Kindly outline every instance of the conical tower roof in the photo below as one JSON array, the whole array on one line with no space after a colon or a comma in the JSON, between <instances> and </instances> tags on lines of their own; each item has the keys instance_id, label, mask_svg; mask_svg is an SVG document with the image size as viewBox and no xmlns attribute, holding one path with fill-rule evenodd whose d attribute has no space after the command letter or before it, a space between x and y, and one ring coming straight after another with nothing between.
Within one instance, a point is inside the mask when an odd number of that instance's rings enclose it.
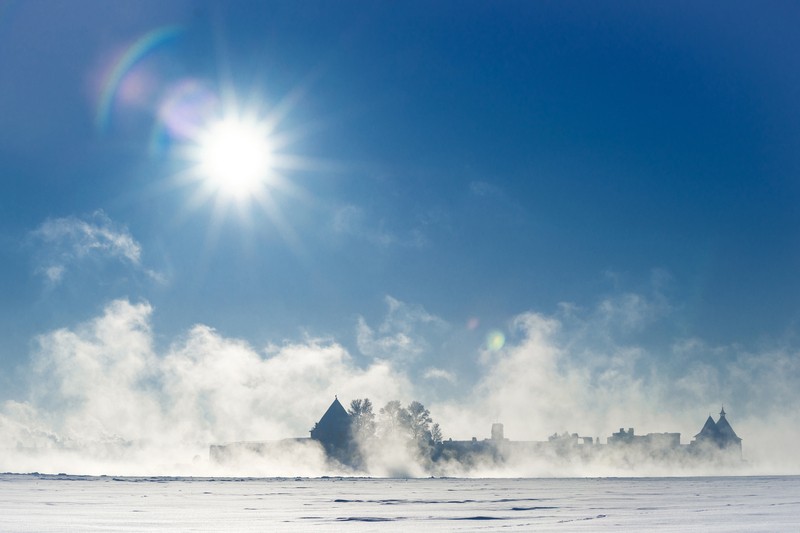
<instances>
[{"instance_id":1,"label":"conical tower roof","mask_svg":"<svg viewBox=\"0 0 800 533\"><path fill-rule=\"evenodd\" d=\"M323 416L310 432L310 437L322 444L328 454L346 460L346 451L351 441L351 430L352 418L347 412L336 397Z\"/></svg>"},{"instance_id":2,"label":"conical tower roof","mask_svg":"<svg viewBox=\"0 0 800 533\"><path fill-rule=\"evenodd\" d=\"M336 397L315 427L315 430L322 432L327 432L337 430L343 427L348 427L350 420L350 416Z\"/></svg>"},{"instance_id":3,"label":"conical tower roof","mask_svg":"<svg viewBox=\"0 0 800 533\"><path fill-rule=\"evenodd\" d=\"M720 413L720 417L716 424L717 429L719 436L721 440L727 442L736 441L740 442L742 440L735 432L727 420L725 416L724 407Z\"/></svg>"},{"instance_id":4,"label":"conical tower roof","mask_svg":"<svg viewBox=\"0 0 800 533\"><path fill-rule=\"evenodd\" d=\"M349 416L345 409L339 401L337 396L334 400L325 413L322 418L321 421L328 417L340 418L342 415Z\"/></svg>"},{"instance_id":5,"label":"conical tower roof","mask_svg":"<svg viewBox=\"0 0 800 533\"><path fill-rule=\"evenodd\" d=\"M694 438L714 438L718 435L718 430L717 423L713 419L710 414L703 427L699 433Z\"/></svg>"}]
</instances>

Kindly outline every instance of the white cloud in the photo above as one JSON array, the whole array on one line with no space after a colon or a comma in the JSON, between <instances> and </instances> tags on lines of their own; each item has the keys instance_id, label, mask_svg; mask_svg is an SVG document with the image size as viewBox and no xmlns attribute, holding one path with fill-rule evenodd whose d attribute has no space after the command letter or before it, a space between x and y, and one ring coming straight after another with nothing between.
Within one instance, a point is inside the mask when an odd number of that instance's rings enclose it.
<instances>
[{"instance_id":1,"label":"white cloud","mask_svg":"<svg viewBox=\"0 0 800 533\"><path fill-rule=\"evenodd\" d=\"M141 246L125 227L114 223L103 211L99 210L86 217L82 218L72 216L45 220L30 236L44 244L40 254L41 265L36 269L53 285L61 282L68 271L91 258L102 260L115 260L139 269L142 267L141 262L142 250ZM145 269L146 274L157 281L164 278L159 273Z\"/></svg>"},{"instance_id":2,"label":"white cloud","mask_svg":"<svg viewBox=\"0 0 800 533\"><path fill-rule=\"evenodd\" d=\"M424 371L423 378L430 380L442 380L446 381L450 383L455 383L457 380L456 376L451 372L443 369L437 368L429 368Z\"/></svg>"},{"instance_id":3,"label":"white cloud","mask_svg":"<svg viewBox=\"0 0 800 533\"><path fill-rule=\"evenodd\" d=\"M626 313L603 314L601 321L593 308L582 314L573 307L565 318L530 312L516 316L510 327L510 340L500 351L482 353L484 372L479 381L463 398L432 405L431 410L447 423L443 429L455 438L468 438L473 434L488 436L491 422L503 422L508 438L541 440L555 432L569 431L603 439L621 426L636 428L637 433L677 431L685 444L697 433L708 415L716 413L723 402L732 424L744 442L745 455L755 472L799 472L800 464L793 449L800 436L800 413L788 407L800 403L800 352L784 348L749 352L737 345L711 346L696 338L677 341L671 351L663 355L640 345L621 341L626 335L609 335L608 328L621 333L631 322ZM623 302L639 304L641 299L623 298Z\"/></svg>"},{"instance_id":4,"label":"white cloud","mask_svg":"<svg viewBox=\"0 0 800 533\"><path fill-rule=\"evenodd\" d=\"M378 361L362 368L355 365L346 350L335 342L314 339L272 347L261 353L244 341L224 337L208 326L197 325L162 352L154 349L150 304L118 300L110 303L101 315L72 329L63 328L40 336L31 371L31 394L26 402L7 402L0 410L0 448L26 452L2 454L0 471L17 471L21 464L38 464L37 469L49 471L75 470L77 464L87 473L165 473L211 471L208 463L192 464L193 457L208 458L208 444L245 440L268 440L308 435L308 431L338 393L343 400L368 396L379 405L392 399L410 397L411 386L404 374L396 372L389 363Z\"/></svg>"},{"instance_id":5,"label":"white cloud","mask_svg":"<svg viewBox=\"0 0 800 533\"><path fill-rule=\"evenodd\" d=\"M386 333L382 335L378 334L368 325L363 317L359 317L357 327L357 343L359 350L364 354L373 357L387 359L394 359L409 358L420 354L423 350L421 344L413 339L407 334L402 332Z\"/></svg>"},{"instance_id":6,"label":"white cloud","mask_svg":"<svg viewBox=\"0 0 800 533\"><path fill-rule=\"evenodd\" d=\"M210 327L198 324L163 350L155 348L151 305L120 300L111 302L100 316L75 327L56 330L40 336L31 368L31 393L25 401L7 402L0 408L0 448L9 452L0 457L0 470L17 470L30 463L32 469L97 473L214 473L207 461L208 443L304 436L337 394L345 404L351 399L369 397L377 407L394 398L407 403L438 382L464 383L463 378L424 359L432 332L447 325L424 309L386 296L387 314L383 322L371 329L363 318L358 323L360 347L375 355L372 360L360 366L337 341L311 338L255 349L245 341L225 337ZM604 439L619 427L635 427L638 433L681 431L684 444L699 430L706 416L724 403L734 428L744 440L745 455L753 468L777 472L800 471L795 451L800 415L792 406L800 402L800 353L784 347L754 352L735 345L713 346L698 338L678 339L665 356L605 334L608 323L597 319L596 306L583 311L572 306L566 314L521 313L510 322L504 347L481 354L482 375L475 384L459 386L461 396L426 403L448 438L488 437L491 422L504 422L507 438L541 440L554 433L567 431ZM414 386L407 375L415 368L407 358L414 358L424 381ZM298 464L304 473L322 473L322 465L306 461ZM276 473L248 466L251 475ZM624 324L625 315L610 314Z\"/></svg>"},{"instance_id":7,"label":"white cloud","mask_svg":"<svg viewBox=\"0 0 800 533\"><path fill-rule=\"evenodd\" d=\"M62 279L64 274L65 268L63 265L52 265L43 269L43 273L47 279L50 283L55 284L59 283Z\"/></svg>"},{"instance_id":8,"label":"white cloud","mask_svg":"<svg viewBox=\"0 0 800 533\"><path fill-rule=\"evenodd\" d=\"M666 271L659 269L652 269L646 289L642 292L617 292L602 299L596 306L593 319L598 322L597 327L611 328L618 333L628 333L640 330L672 312L672 308L663 292L670 282L671 277ZM621 276L617 273L607 271L603 274L617 287L621 284Z\"/></svg>"},{"instance_id":9,"label":"white cloud","mask_svg":"<svg viewBox=\"0 0 800 533\"><path fill-rule=\"evenodd\" d=\"M97 252L116 257L124 258L134 264L140 264L141 247L124 227L118 227L101 211L96 211L86 220L82 220L75 217L48 219L33 233L46 242L66 245L68 252L78 257L82 257L91 253Z\"/></svg>"},{"instance_id":10,"label":"white cloud","mask_svg":"<svg viewBox=\"0 0 800 533\"><path fill-rule=\"evenodd\" d=\"M429 349L429 343L422 332L429 332L430 328L437 329L443 329L447 327L446 323L441 319L429 313L421 306L407 304L387 294L385 301L388 309L386 317L380 325L375 329L369 326L363 317L359 317L357 327L357 343L359 351L364 354L375 358L392 360L396 363L406 363L416 358Z\"/></svg>"}]
</instances>

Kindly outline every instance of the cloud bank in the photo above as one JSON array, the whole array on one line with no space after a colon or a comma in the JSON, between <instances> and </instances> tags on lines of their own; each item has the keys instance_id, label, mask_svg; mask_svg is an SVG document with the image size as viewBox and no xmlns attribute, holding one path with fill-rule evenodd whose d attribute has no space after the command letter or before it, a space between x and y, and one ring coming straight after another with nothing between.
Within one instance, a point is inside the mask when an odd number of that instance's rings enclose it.
<instances>
[{"instance_id":1,"label":"cloud bank","mask_svg":"<svg viewBox=\"0 0 800 533\"><path fill-rule=\"evenodd\" d=\"M800 380L800 360L797 351L785 348L754 352L735 347L713 347L698 339L684 339L670 347L670 365L638 345L621 342L609 333L607 317L619 317L623 326L631 328L631 305L647 316L653 308L646 296L602 300L594 309L578 312L574 307L549 315L529 311L514 318L508 326L508 342L499 350L482 349L475 355L481 377L464 385L460 396L428 403L427 388L437 381L458 379L449 369L430 368L420 383L412 383L405 362L395 363L398 342L377 342L415 335L416 328L441 321L421 309L389 298L389 315L368 344L374 357L360 366L341 344L332 339L310 338L255 348L241 339L227 338L208 326L196 325L160 352L154 346L153 310L147 302L113 301L93 320L38 336L30 367L30 393L23 401L5 401L0 411L0 470L143 475L318 475L336 473L324 464L320 451L307 447L300 456L288 451L285 456L224 468L209 461L208 444L305 436L337 394L346 406L351 399L369 397L378 408L390 400L422 399L448 438L487 438L491 422L504 422L506 436L514 440L544 440L555 432L569 431L604 439L619 427L635 427L638 433L680 431L685 444L698 432L708 414L717 412L724 401L733 426L743 439L748 473L799 473L800 463L793 449L799 436L800 414L790 408L800 400L796 385ZM596 465L559 465L528 461L501 468L488 464L470 471L454 467L441 473L455 475L573 475L654 473L650 471L598 469ZM407 457L381 450L374 474L397 472ZM406 471L423 476L426 471L412 468Z\"/></svg>"},{"instance_id":2,"label":"cloud bank","mask_svg":"<svg viewBox=\"0 0 800 533\"><path fill-rule=\"evenodd\" d=\"M118 300L110 303L100 316L73 329L62 329L40 336L32 367L30 400L23 402L5 402L0 417L0 448L17 451L12 456L4 455L2 470L87 471L91 473L155 473L195 471L191 461L205 462L209 443L245 440L266 440L306 434L316 416L323 412L334 395L404 396L409 384L394 374L386 363L377 362L366 368L355 368L348 353L333 341L315 339L269 347L259 352L241 340L224 338L207 326L198 325L160 354L153 349L152 308L147 304Z\"/></svg>"}]
</instances>

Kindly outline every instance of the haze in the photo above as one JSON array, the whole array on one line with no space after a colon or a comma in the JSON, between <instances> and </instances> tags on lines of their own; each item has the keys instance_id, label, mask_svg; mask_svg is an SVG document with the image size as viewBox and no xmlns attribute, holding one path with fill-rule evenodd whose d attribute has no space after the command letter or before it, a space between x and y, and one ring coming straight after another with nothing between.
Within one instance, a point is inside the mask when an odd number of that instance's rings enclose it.
<instances>
[{"instance_id":1,"label":"haze","mask_svg":"<svg viewBox=\"0 0 800 533\"><path fill-rule=\"evenodd\" d=\"M155 475L221 473L208 459L209 444L305 436L333 399L421 400L449 439L488 438L492 422L503 422L508 438L535 440L566 431L605 438L622 426L644 432L680 432L686 443L723 404L743 443L746 473L799 473L800 365L797 325L800 318L800 181L800 37L796 28L800 8L791 3L686 3L492 2L369 4L358 2L175 2L0 2L0 407L0 471ZM292 457L234 475L319 475L332 473L323 463ZM579 472L527 464L492 475L583 475L615 473L605 465Z\"/></svg>"}]
</instances>

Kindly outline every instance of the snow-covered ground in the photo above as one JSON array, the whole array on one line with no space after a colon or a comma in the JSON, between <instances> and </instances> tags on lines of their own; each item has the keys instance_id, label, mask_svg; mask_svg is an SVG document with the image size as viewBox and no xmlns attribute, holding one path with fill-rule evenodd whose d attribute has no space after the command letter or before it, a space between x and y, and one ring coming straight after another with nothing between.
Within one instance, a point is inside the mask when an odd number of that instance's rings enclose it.
<instances>
[{"instance_id":1,"label":"snow-covered ground","mask_svg":"<svg viewBox=\"0 0 800 533\"><path fill-rule=\"evenodd\" d=\"M635 478L519 479L365 479L359 478L275 479L123 478L0 474L0 531L313 531L407 530L413 527L444 531L597 531L633 530L638 531L800 531L800 477Z\"/></svg>"}]
</instances>

